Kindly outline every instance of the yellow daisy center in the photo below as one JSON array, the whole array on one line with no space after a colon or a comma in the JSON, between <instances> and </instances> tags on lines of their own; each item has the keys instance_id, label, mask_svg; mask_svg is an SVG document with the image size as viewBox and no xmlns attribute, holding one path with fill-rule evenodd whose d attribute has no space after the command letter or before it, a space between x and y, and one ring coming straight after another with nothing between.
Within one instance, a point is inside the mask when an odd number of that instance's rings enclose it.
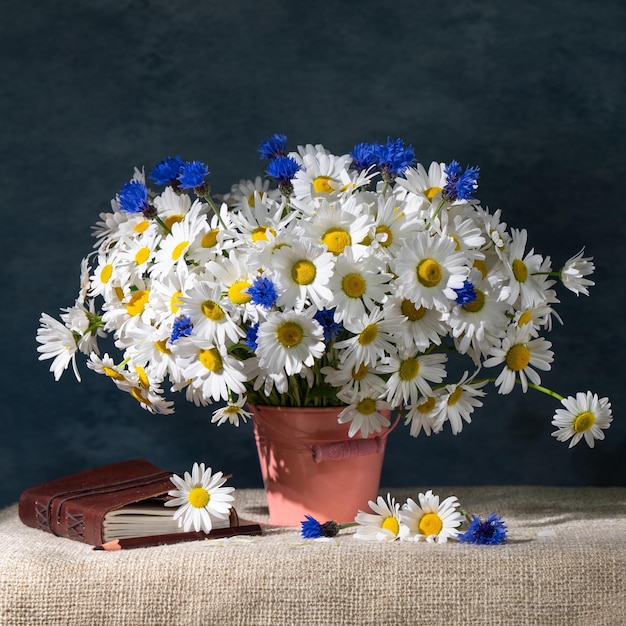
<instances>
[{"instance_id":1,"label":"yellow daisy center","mask_svg":"<svg viewBox=\"0 0 626 626\"><path fill-rule=\"evenodd\" d=\"M437 513L427 513L421 517L418 525L419 533L425 536L438 535L443 528L443 524L441 519Z\"/></svg>"},{"instance_id":2,"label":"yellow daisy center","mask_svg":"<svg viewBox=\"0 0 626 626\"><path fill-rule=\"evenodd\" d=\"M465 310L471 313L476 313L480 311L484 307L485 303L485 297L483 292L475 288L475 294L476 296L474 300L466 304L462 305Z\"/></svg>"},{"instance_id":3,"label":"yellow daisy center","mask_svg":"<svg viewBox=\"0 0 626 626\"><path fill-rule=\"evenodd\" d=\"M343 279L341 285L343 292L348 296L352 298L359 298L365 293L367 284L361 275L357 273L349 273Z\"/></svg>"},{"instance_id":4,"label":"yellow daisy center","mask_svg":"<svg viewBox=\"0 0 626 626\"><path fill-rule=\"evenodd\" d=\"M210 499L210 495L208 491L202 487L198 486L191 489L188 494L188 498L189 504L195 508L204 508L209 503Z\"/></svg>"},{"instance_id":5,"label":"yellow daisy center","mask_svg":"<svg viewBox=\"0 0 626 626\"><path fill-rule=\"evenodd\" d=\"M108 283L112 276L113 271L113 267L111 264L107 264L105 265L104 265L100 273L100 279L103 284L107 284Z\"/></svg>"},{"instance_id":6,"label":"yellow daisy center","mask_svg":"<svg viewBox=\"0 0 626 626\"><path fill-rule=\"evenodd\" d=\"M366 415L370 415L376 411L376 401L371 398L365 398L357 403L357 409L361 414Z\"/></svg>"},{"instance_id":7,"label":"yellow daisy center","mask_svg":"<svg viewBox=\"0 0 626 626\"><path fill-rule=\"evenodd\" d=\"M124 292L122 288L118 286L119 287L114 287L114 291L119 301L123 300L124 296Z\"/></svg>"},{"instance_id":8,"label":"yellow daisy center","mask_svg":"<svg viewBox=\"0 0 626 626\"><path fill-rule=\"evenodd\" d=\"M144 368L140 366L136 366L135 369L138 376L139 383L140 387L147 390L150 387L149 380Z\"/></svg>"},{"instance_id":9,"label":"yellow daisy center","mask_svg":"<svg viewBox=\"0 0 626 626\"><path fill-rule=\"evenodd\" d=\"M517 324L519 328L532 321L532 315L531 311L524 311L520 316Z\"/></svg>"},{"instance_id":10,"label":"yellow daisy center","mask_svg":"<svg viewBox=\"0 0 626 626\"><path fill-rule=\"evenodd\" d=\"M434 409L436 402L435 397L431 396L423 403L418 406L418 412L424 414L430 413Z\"/></svg>"},{"instance_id":11,"label":"yellow daisy center","mask_svg":"<svg viewBox=\"0 0 626 626\"><path fill-rule=\"evenodd\" d=\"M402 302L400 307L402 314L406 316L410 321L417 321L421 319L425 314L427 310L425 307L421 306L418 308L414 303L407 299L404 299Z\"/></svg>"},{"instance_id":12,"label":"yellow daisy center","mask_svg":"<svg viewBox=\"0 0 626 626\"><path fill-rule=\"evenodd\" d=\"M461 249L460 241L457 236L453 235L448 235L448 236L451 240L455 242L455 251L457 251Z\"/></svg>"},{"instance_id":13,"label":"yellow daisy center","mask_svg":"<svg viewBox=\"0 0 626 626\"><path fill-rule=\"evenodd\" d=\"M522 283L526 281L528 277L528 269L525 263L519 259L515 259L512 264L512 269L514 276L517 281Z\"/></svg>"},{"instance_id":14,"label":"yellow daisy center","mask_svg":"<svg viewBox=\"0 0 626 626\"><path fill-rule=\"evenodd\" d=\"M198 356L199 360L205 368L212 372L221 372L223 367L223 362L220 354L218 348L208 348L200 351Z\"/></svg>"},{"instance_id":15,"label":"yellow daisy center","mask_svg":"<svg viewBox=\"0 0 626 626\"><path fill-rule=\"evenodd\" d=\"M133 387L130 392L130 395L137 401L142 404L149 406L151 406L152 403L146 398L143 395L142 389L139 387Z\"/></svg>"},{"instance_id":16,"label":"yellow daisy center","mask_svg":"<svg viewBox=\"0 0 626 626\"><path fill-rule=\"evenodd\" d=\"M313 187L316 193L332 193L334 190L331 184L332 178L327 176L317 176L313 181Z\"/></svg>"},{"instance_id":17,"label":"yellow daisy center","mask_svg":"<svg viewBox=\"0 0 626 626\"><path fill-rule=\"evenodd\" d=\"M291 272L292 279L299 285L309 285L315 280L317 269L314 263L306 259L298 260L292 267Z\"/></svg>"},{"instance_id":18,"label":"yellow daisy center","mask_svg":"<svg viewBox=\"0 0 626 626\"><path fill-rule=\"evenodd\" d=\"M176 291L172 296L170 300L170 309L172 313L176 313L180 307L182 303L182 299L183 295L181 291Z\"/></svg>"},{"instance_id":19,"label":"yellow daisy center","mask_svg":"<svg viewBox=\"0 0 626 626\"><path fill-rule=\"evenodd\" d=\"M423 260L418 264L416 272L418 281L426 287L430 288L436 286L441 280L443 276L443 272L441 266L436 260L429 258Z\"/></svg>"},{"instance_id":20,"label":"yellow daisy center","mask_svg":"<svg viewBox=\"0 0 626 626\"><path fill-rule=\"evenodd\" d=\"M388 226L384 225L377 226L375 231L377 235L383 234L387 236L383 239L379 240L379 244L383 247L388 247L392 244L393 240L393 235L392 231Z\"/></svg>"},{"instance_id":21,"label":"yellow daisy center","mask_svg":"<svg viewBox=\"0 0 626 626\"><path fill-rule=\"evenodd\" d=\"M240 407L237 405L229 405L223 409L224 413L231 415L240 413Z\"/></svg>"},{"instance_id":22,"label":"yellow daisy center","mask_svg":"<svg viewBox=\"0 0 626 626\"><path fill-rule=\"evenodd\" d=\"M144 310L149 298L149 290L138 290L134 292L126 306L127 311L129 315L133 316L141 314Z\"/></svg>"},{"instance_id":23,"label":"yellow daisy center","mask_svg":"<svg viewBox=\"0 0 626 626\"><path fill-rule=\"evenodd\" d=\"M576 416L572 424L572 427L575 432L580 433L585 432L591 428L595 422L595 414L589 411L584 411Z\"/></svg>"},{"instance_id":24,"label":"yellow daisy center","mask_svg":"<svg viewBox=\"0 0 626 626\"><path fill-rule=\"evenodd\" d=\"M253 242L262 241L268 241L267 231L268 231L274 236L276 235L276 231L272 228L268 226L259 226L253 230L251 235Z\"/></svg>"},{"instance_id":25,"label":"yellow daisy center","mask_svg":"<svg viewBox=\"0 0 626 626\"><path fill-rule=\"evenodd\" d=\"M247 281L241 280L233 283L228 290L228 296L233 304L239 305L247 303L251 300L251 296L244 291L252 285Z\"/></svg>"},{"instance_id":26,"label":"yellow daisy center","mask_svg":"<svg viewBox=\"0 0 626 626\"><path fill-rule=\"evenodd\" d=\"M448 399L447 403L450 407L454 405L458 402L461 397L463 393L463 389L459 386L451 393Z\"/></svg>"},{"instance_id":27,"label":"yellow daisy center","mask_svg":"<svg viewBox=\"0 0 626 626\"><path fill-rule=\"evenodd\" d=\"M337 228L332 228L325 232L321 239L321 242L326 245L328 250L335 255L341 254L347 246L351 245L351 237L348 231L342 228L336 227Z\"/></svg>"},{"instance_id":28,"label":"yellow daisy center","mask_svg":"<svg viewBox=\"0 0 626 626\"><path fill-rule=\"evenodd\" d=\"M142 247L136 252L135 257L135 262L138 266L144 263L150 258L151 251L149 247Z\"/></svg>"},{"instance_id":29,"label":"yellow daisy center","mask_svg":"<svg viewBox=\"0 0 626 626\"><path fill-rule=\"evenodd\" d=\"M442 192L443 190L442 188L437 186L433 186L428 188L424 190L424 194L429 201L432 201L433 199L437 194Z\"/></svg>"},{"instance_id":30,"label":"yellow daisy center","mask_svg":"<svg viewBox=\"0 0 626 626\"><path fill-rule=\"evenodd\" d=\"M248 196L247 201L248 205L250 208L254 208L255 204L255 193L253 192ZM260 198L261 200L265 196L265 192L258 192Z\"/></svg>"},{"instance_id":31,"label":"yellow daisy center","mask_svg":"<svg viewBox=\"0 0 626 626\"><path fill-rule=\"evenodd\" d=\"M106 376L107 376L115 380L121 381L125 380L125 379L124 375L117 370L108 366L104 366L103 370Z\"/></svg>"},{"instance_id":32,"label":"yellow daisy center","mask_svg":"<svg viewBox=\"0 0 626 626\"><path fill-rule=\"evenodd\" d=\"M225 318L225 314L223 310L219 304L211 300L207 300L202 303L201 308L202 312L206 317L212 321L217 322L221 321Z\"/></svg>"},{"instance_id":33,"label":"yellow daisy center","mask_svg":"<svg viewBox=\"0 0 626 626\"><path fill-rule=\"evenodd\" d=\"M393 516L388 516L382 521L381 528L391 531L394 535L398 535L399 531L399 524L397 519Z\"/></svg>"},{"instance_id":34,"label":"yellow daisy center","mask_svg":"<svg viewBox=\"0 0 626 626\"><path fill-rule=\"evenodd\" d=\"M487 264L484 261L480 260L475 260L473 264L473 267L477 269L481 274L483 279L487 276L488 272Z\"/></svg>"},{"instance_id":35,"label":"yellow daisy center","mask_svg":"<svg viewBox=\"0 0 626 626\"><path fill-rule=\"evenodd\" d=\"M219 229L214 229L203 235L201 242L202 247L206 248L210 248L214 247L217 243L217 237L219 233Z\"/></svg>"},{"instance_id":36,"label":"yellow daisy center","mask_svg":"<svg viewBox=\"0 0 626 626\"><path fill-rule=\"evenodd\" d=\"M171 351L167 346L168 339L165 339L155 342L155 346L159 352L163 353L164 354L171 354Z\"/></svg>"},{"instance_id":37,"label":"yellow daisy center","mask_svg":"<svg viewBox=\"0 0 626 626\"><path fill-rule=\"evenodd\" d=\"M189 244L189 242L187 241L183 241L178 244L175 247L172 253L172 260L177 261L180 257L185 251L185 250Z\"/></svg>"},{"instance_id":38,"label":"yellow daisy center","mask_svg":"<svg viewBox=\"0 0 626 626\"><path fill-rule=\"evenodd\" d=\"M377 338L378 332L378 328L376 324L370 324L363 329L360 333L358 339L358 343L361 345L368 345L372 343Z\"/></svg>"},{"instance_id":39,"label":"yellow daisy center","mask_svg":"<svg viewBox=\"0 0 626 626\"><path fill-rule=\"evenodd\" d=\"M401 362L399 371L399 375L401 380L406 381L414 379L418 375L420 368L419 361L415 358L409 358Z\"/></svg>"},{"instance_id":40,"label":"yellow daisy center","mask_svg":"<svg viewBox=\"0 0 626 626\"><path fill-rule=\"evenodd\" d=\"M506 363L509 369L516 371L521 371L529 364L531 355L529 350L524 344L516 344L509 349L506 356Z\"/></svg>"},{"instance_id":41,"label":"yellow daisy center","mask_svg":"<svg viewBox=\"0 0 626 626\"><path fill-rule=\"evenodd\" d=\"M367 366L363 364L362 363L356 371L353 367L352 370L352 379L356 381L360 381L364 379L369 371Z\"/></svg>"},{"instance_id":42,"label":"yellow daisy center","mask_svg":"<svg viewBox=\"0 0 626 626\"><path fill-rule=\"evenodd\" d=\"M301 326L295 322L291 321L285 321L280 324L277 329L276 334L277 339L282 346L289 348L291 348L299 344L302 340L304 336L304 332Z\"/></svg>"},{"instance_id":43,"label":"yellow daisy center","mask_svg":"<svg viewBox=\"0 0 626 626\"><path fill-rule=\"evenodd\" d=\"M172 214L165 219L164 222L167 228L167 229L171 231L172 226L176 223L180 222L184 220L184 216L179 214Z\"/></svg>"},{"instance_id":44,"label":"yellow daisy center","mask_svg":"<svg viewBox=\"0 0 626 626\"><path fill-rule=\"evenodd\" d=\"M142 233L144 232L148 229L150 221L146 219L139 222L134 226L133 230L138 233Z\"/></svg>"}]
</instances>

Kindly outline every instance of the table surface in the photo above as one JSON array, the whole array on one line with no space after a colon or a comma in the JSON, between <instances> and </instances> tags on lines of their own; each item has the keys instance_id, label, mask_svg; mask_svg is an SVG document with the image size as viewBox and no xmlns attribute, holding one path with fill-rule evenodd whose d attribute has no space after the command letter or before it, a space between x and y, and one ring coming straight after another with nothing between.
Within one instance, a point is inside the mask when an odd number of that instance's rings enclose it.
<instances>
[{"instance_id":1,"label":"table surface","mask_svg":"<svg viewBox=\"0 0 626 626\"><path fill-rule=\"evenodd\" d=\"M270 527L262 490L237 490L235 505L241 519L262 523L264 536L221 539L114 552L93 551L92 547L26 527L19 521L16 505L0 510L0 625L118 625L297 624L442 624L605 625L626 625L626 488L492 487L434 488L441 498L456 494L466 511L484 516L494 511L504 517L509 531L507 543L499 546L464 545L455 541L442 544L356 541L350 528L331 540L304 540L297 529ZM391 489L400 503L426 489Z\"/></svg>"}]
</instances>

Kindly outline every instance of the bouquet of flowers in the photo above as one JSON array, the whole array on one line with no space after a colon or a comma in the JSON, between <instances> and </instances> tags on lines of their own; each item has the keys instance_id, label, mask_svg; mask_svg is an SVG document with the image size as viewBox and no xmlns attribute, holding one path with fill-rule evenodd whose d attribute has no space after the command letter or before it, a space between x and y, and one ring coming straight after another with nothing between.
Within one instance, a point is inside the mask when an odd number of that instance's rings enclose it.
<instances>
[{"instance_id":1,"label":"bouquet of flowers","mask_svg":"<svg viewBox=\"0 0 626 626\"><path fill-rule=\"evenodd\" d=\"M238 424L249 416L245 403L298 406L343 406L338 420L349 425L349 434L367 436L389 425L389 409L400 413L412 435L439 433L447 423L456 435L481 405L487 383L493 383L499 394L509 394L518 383L524 392L533 387L562 401L553 418L556 439L576 444L583 437L591 447L613 420L609 401L588 391L565 397L541 385L540 372L549 370L554 357L550 342L543 336L557 319L555 283L587 296L594 265L582 250L554 272L550 258L529 249L526 230L508 229L499 209L492 213L476 199L478 167L461 167L459 162L416 164L413 148L400 140L356 145L349 154L336 156L321 145L306 145L289 152L284 135L274 135L259 145L266 177L240 181L223 197L212 196L206 164L169 156L148 173L136 169L94 228L95 250L82 261L80 290L73 306L62 310L59 322L43 312L37 336L40 359L52 359L51 370L57 380L71 363L78 381L77 354L85 354L88 368L105 375L152 413L172 413L173 402L165 398L165 384L197 405L221 404L213 415L213 422ZM109 335L120 357L100 352L99 340Z\"/></svg>"}]
</instances>

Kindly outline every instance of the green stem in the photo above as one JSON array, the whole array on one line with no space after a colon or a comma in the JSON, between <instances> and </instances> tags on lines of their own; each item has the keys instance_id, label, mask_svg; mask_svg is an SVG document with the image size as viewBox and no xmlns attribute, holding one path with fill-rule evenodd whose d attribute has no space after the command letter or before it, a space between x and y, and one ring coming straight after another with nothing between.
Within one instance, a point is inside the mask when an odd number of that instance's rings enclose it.
<instances>
[{"instance_id":1,"label":"green stem","mask_svg":"<svg viewBox=\"0 0 626 626\"><path fill-rule=\"evenodd\" d=\"M171 230L159 216L156 216L155 219L160 226L169 234L172 235Z\"/></svg>"},{"instance_id":2,"label":"green stem","mask_svg":"<svg viewBox=\"0 0 626 626\"><path fill-rule=\"evenodd\" d=\"M554 398L561 402L565 397L552 390L543 386L539 385L530 382L526 382L528 387L541 392ZM478 379L473 381L474 383L487 382L495 382L497 378L488 378ZM517 377L514 382L517 384L521 384L521 382Z\"/></svg>"},{"instance_id":3,"label":"green stem","mask_svg":"<svg viewBox=\"0 0 626 626\"><path fill-rule=\"evenodd\" d=\"M425 227L425 231L429 229L431 225L433 220L437 217L443 207L446 203L444 199L442 199L432 215L431 216L429 222L428 222Z\"/></svg>"}]
</instances>

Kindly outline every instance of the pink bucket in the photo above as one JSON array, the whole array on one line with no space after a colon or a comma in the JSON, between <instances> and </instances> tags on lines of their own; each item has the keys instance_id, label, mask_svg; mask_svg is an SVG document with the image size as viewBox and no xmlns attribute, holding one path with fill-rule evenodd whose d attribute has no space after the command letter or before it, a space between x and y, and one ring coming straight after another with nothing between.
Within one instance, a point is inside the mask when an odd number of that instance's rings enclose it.
<instances>
[{"instance_id":1,"label":"pink bucket","mask_svg":"<svg viewBox=\"0 0 626 626\"><path fill-rule=\"evenodd\" d=\"M322 523L332 519L340 523L353 522L358 510L369 510L368 501L377 499L387 436L393 426L365 439L348 437L348 425L337 423L337 416L343 407L309 408L248 405L252 413L257 447L267 499L271 524L285 526L299 526L307 513Z\"/></svg>"}]
</instances>

